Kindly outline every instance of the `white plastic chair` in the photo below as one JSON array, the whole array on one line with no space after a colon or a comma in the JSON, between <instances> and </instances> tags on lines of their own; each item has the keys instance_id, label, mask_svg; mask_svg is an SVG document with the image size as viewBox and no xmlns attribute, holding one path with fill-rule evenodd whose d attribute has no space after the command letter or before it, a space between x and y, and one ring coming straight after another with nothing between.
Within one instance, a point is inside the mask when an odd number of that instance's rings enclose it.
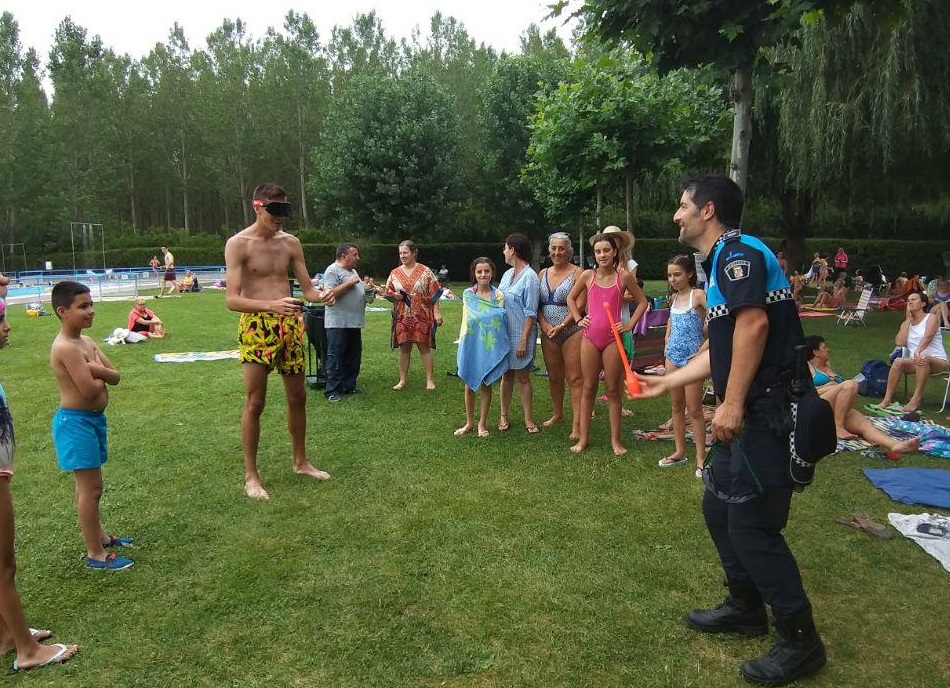
<instances>
[{"instance_id":1,"label":"white plastic chair","mask_svg":"<svg viewBox=\"0 0 950 688\"><path fill-rule=\"evenodd\" d=\"M859 300L855 306L843 306L840 310L836 324L847 326L851 324L858 323L865 326L864 318L870 306L870 300L872 295L873 287L868 286L862 290Z\"/></svg>"}]
</instances>

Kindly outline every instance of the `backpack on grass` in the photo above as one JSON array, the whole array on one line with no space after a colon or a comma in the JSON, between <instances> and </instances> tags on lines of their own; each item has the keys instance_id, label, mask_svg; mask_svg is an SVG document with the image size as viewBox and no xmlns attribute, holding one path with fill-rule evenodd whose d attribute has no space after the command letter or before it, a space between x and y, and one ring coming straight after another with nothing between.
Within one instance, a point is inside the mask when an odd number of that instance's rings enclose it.
<instances>
[{"instance_id":1,"label":"backpack on grass","mask_svg":"<svg viewBox=\"0 0 950 688\"><path fill-rule=\"evenodd\" d=\"M882 397L886 390L888 376L890 369L888 365L882 360L868 360L863 364L860 372L864 379L859 382L858 389L860 395L873 397Z\"/></svg>"}]
</instances>

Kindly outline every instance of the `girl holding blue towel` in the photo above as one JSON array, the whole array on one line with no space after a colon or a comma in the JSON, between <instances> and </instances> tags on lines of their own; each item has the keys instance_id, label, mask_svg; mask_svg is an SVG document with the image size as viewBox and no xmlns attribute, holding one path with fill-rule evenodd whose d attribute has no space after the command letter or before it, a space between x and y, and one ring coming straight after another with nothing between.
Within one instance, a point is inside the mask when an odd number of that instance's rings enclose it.
<instances>
[{"instance_id":1,"label":"girl holding blue towel","mask_svg":"<svg viewBox=\"0 0 950 688\"><path fill-rule=\"evenodd\" d=\"M510 343L507 331L503 293L491 285L496 273L495 263L488 257L478 257L471 263L470 274L473 286L463 291L463 310L457 357L458 375L466 383L464 397L467 423L453 432L455 436L465 435L475 429L475 390L480 390L481 396L480 414L477 426L477 435L481 438L488 438L487 421L491 403L492 393L491 385L499 379L508 369L508 358Z\"/></svg>"}]
</instances>

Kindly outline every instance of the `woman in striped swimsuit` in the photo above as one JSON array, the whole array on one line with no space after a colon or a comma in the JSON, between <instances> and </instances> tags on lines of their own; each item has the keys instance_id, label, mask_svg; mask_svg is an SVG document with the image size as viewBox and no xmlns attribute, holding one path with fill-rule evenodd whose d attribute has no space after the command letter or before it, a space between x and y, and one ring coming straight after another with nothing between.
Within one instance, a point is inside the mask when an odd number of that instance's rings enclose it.
<instances>
[{"instance_id":1,"label":"woman in striped swimsuit","mask_svg":"<svg viewBox=\"0 0 950 688\"><path fill-rule=\"evenodd\" d=\"M580 367L581 330L570 313L567 304L567 297L583 270L571 262L573 251L569 234L558 232L549 236L549 257L552 265L540 272L540 302L538 322L541 333L541 348L547 372L553 411L551 417L542 423L545 428L563 421L563 405L566 380L569 391L572 417L571 438L575 440L579 438L580 400L583 388Z\"/></svg>"}]
</instances>

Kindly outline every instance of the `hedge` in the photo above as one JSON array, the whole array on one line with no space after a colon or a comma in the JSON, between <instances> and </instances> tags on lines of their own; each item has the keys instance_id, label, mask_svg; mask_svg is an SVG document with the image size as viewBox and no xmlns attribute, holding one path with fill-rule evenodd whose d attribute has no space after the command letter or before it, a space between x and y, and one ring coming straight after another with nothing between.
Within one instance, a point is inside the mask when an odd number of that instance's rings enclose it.
<instances>
[{"instance_id":1,"label":"hedge","mask_svg":"<svg viewBox=\"0 0 950 688\"><path fill-rule=\"evenodd\" d=\"M818 251L833 256L839 246L844 246L849 255L849 273L858 268L866 271L871 265L881 265L885 274L892 278L904 270L910 275L916 274L932 276L945 274L944 252L950 252L950 240L914 241L886 240L846 240L830 238L810 238L805 241L806 256ZM444 262L453 281L467 281L471 259L480 256L493 258L500 273L505 269L499 240L494 242L430 244L420 246L418 259L436 272ZM643 279L665 279L667 262L675 255L692 252L672 237L663 239L653 238L637 239L634 256L640 265L639 274ZM359 272L379 278L384 277L398 264L397 244L356 243L360 246L361 261ZM169 247L180 266L223 265L223 239L219 248ZM106 250L105 261L111 267L139 267L148 271L147 261L153 255L140 249L122 249ZM320 273L334 260L336 244L304 244L305 261L312 273ZM100 269L103 263L103 253L85 252L76 254L76 267L86 269ZM67 268L73 265L72 253L51 254L49 258L57 269ZM774 250L778 250L783 239L773 237L762 239ZM546 247L538 244L541 266L545 265Z\"/></svg>"}]
</instances>

